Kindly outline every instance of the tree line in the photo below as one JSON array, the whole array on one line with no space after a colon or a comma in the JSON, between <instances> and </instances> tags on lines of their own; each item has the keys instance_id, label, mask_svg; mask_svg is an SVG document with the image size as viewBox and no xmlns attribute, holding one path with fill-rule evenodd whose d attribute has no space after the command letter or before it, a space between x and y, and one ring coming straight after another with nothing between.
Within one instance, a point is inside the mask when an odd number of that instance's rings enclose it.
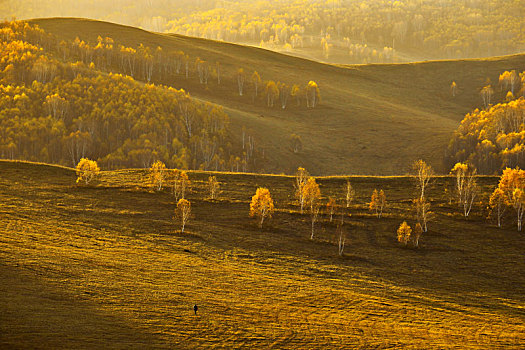
<instances>
[{"instance_id":1,"label":"tree line","mask_svg":"<svg viewBox=\"0 0 525 350\"><path fill-rule=\"evenodd\" d=\"M22 159L68 165L75 165L84 157L96 159L103 168L148 167L156 160L161 160L171 167L195 169L242 171L257 171L261 157L253 142L253 147L247 151L244 145L234 144L229 133L229 118L220 106L195 101L186 91L160 85L142 84L130 76L102 72L94 68L95 64L72 61L60 62L48 49L56 43L55 39L37 27L24 22L3 22L0 28L0 157L11 159Z\"/></svg>"},{"instance_id":2,"label":"tree line","mask_svg":"<svg viewBox=\"0 0 525 350\"><path fill-rule=\"evenodd\" d=\"M464 117L450 142L445 160L448 166L457 162L468 162L474 165L481 174L494 174L499 173L506 168L525 167L525 72L519 73L514 70L503 72L499 77L498 82L494 88L490 82L480 90L480 97L483 103L483 108L475 110ZM495 103L496 96L500 96L501 102ZM455 83L450 87L454 91Z\"/></svg>"},{"instance_id":3,"label":"tree line","mask_svg":"<svg viewBox=\"0 0 525 350\"><path fill-rule=\"evenodd\" d=\"M0 3L0 13L10 16L31 18L50 16L84 17L101 19L130 25L160 32L169 32L212 39L253 44L285 50L302 50L306 48L322 51L333 46L348 50L350 62L358 63L388 61L388 55L378 58L384 48L395 51L401 49L419 53L422 58L452 58L490 56L515 53L521 50L520 44L524 39L522 4L518 1L498 0L468 0L462 1L448 0L432 1L410 0L397 1L381 0L325 0L321 1L293 0L275 2L266 0L253 1L243 0L217 6L216 0L209 0L194 2L161 0L154 2L142 0L132 2L120 0L109 3L101 0L62 0L59 4L34 0L17 0ZM377 48L358 53L346 43Z\"/></svg>"}]
</instances>

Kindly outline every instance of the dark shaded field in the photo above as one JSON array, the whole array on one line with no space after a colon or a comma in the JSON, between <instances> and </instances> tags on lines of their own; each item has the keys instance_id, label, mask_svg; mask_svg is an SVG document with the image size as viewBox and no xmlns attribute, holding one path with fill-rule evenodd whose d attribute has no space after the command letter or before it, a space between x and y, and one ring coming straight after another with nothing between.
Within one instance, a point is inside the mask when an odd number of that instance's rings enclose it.
<instances>
[{"instance_id":1,"label":"dark shaded field","mask_svg":"<svg viewBox=\"0 0 525 350\"><path fill-rule=\"evenodd\" d=\"M323 215L313 242L309 240L309 217L299 214L293 200L292 177L242 174L216 174L223 188L219 201L206 200L204 182L210 174L197 172L188 174L193 182L192 202L194 215L183 235L173 214L175 203L169 192L153 193L143 186L141 169L102 173L99 181L90 187L75 186L75 174L71 169L30 163L0 162L0 348L226 348L325 349L329 348L396 349L419 348L521 349L525 346L524 244L523 233L517 233L510 211L501 230L485 219L486 212L478 205L469 219L462 218L455 204L449 204L443 188L452 185L451 177L437 178L429 193L435 217L418 250L400 247L395 240L395 231L403 219L414 224L410 201L415 191L410 177L351 177L358 196L344 227L349 237L344 257L338 257L334 225ZM269 187L279 210L261 231L248 215L248 202L258 185ZM378 219L365 207L373 188L384 188L388 203L384 218ZM334 195L341 201L345 178L319 178L323 196ZM486 196L498 179L485 176L479 179ZM199 304L199 316L194 317L191 305Z\"/></svg>"}]
</instances>

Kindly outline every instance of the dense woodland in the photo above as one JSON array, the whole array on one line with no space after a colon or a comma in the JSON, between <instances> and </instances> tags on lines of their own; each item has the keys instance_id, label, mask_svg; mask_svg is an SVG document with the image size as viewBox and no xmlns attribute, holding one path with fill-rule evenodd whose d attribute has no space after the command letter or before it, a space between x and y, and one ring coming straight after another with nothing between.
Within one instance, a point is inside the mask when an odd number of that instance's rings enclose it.
<instances>
[{"instance_id":1,"label":"dense woodland","mask_svg":"<svg viewBox=\"0 0 525 350\"><path fill-rule=\"evenodd\" d=\"M489 84L480 90L480 96L483 102L484 108L475 110L464 118L450 143L446 160L449 166L457 162L468 162L476 167L481 174L496 174L506 167L514 168L516 167L525 168L525 72L521 73L514 71L506 71L501 74L497 86L493 87ZM498 95L503 101L493 104L497 99Z\"/></svg>"},{"instance_id":2,"label":"dense woodland","mask_svg":"<svg viewBox=\"0 0 525 350\"><path fill-rule=\"evenodd\" d=\"M0 13L26 18L56 16L72 16L94 18L127 24L161 32L171 32L213 39L254 44L280 50L321 51L328 61L333 51L343 52L348 63L392 62L413 59L476 57L509 54L523 51L525 47L525 30L523 20L525 9L521 0L396 0L313 0L256 1L247 0L229 1L207 0L194 1L166 0L119 1L83 0L76 1L64 0L51 2L31 0L17 1L6 1L0 8Z\"/></svg>"},{"instance_id":3,"label":"dense woodland","mask_svg":"<svg viewBox=\"0 0 525 350\"><path fill-rule=\"evenodd\" d=\"M219 106L195 102L185 91L136 81L133 76L146 78L165 66L153 63L145 47L134 49L116 45L110 38L100 39L97 46L91 46L79 40L70 43L60 42L40 29L23 22L6 22L0 25L0 153L1 158L33 160L74 166L83 157L97 159L102 166L108 168L133 167L148 167L154 160L161 160L171 167L214 170L255 171L259 165L256 160L261 158L255 147L255 140L247 134L242 144L232 145L228 117ZM97 69L98 66L112 69L116 74Z\"/></svg>"}]
</instances>

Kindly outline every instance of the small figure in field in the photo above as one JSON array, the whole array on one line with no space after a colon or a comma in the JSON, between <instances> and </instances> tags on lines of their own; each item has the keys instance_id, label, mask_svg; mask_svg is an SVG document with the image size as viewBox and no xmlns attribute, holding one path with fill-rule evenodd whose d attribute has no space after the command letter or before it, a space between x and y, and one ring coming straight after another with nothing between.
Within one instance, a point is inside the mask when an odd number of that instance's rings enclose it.
<instances>
[{"instance_id":1,"label":"small figure in field","mask_svg":"<svg viewBox=\"0 0 525 350\"><path fill-rule=\"evenodd\" d=\"M198 307L195 303L193 306L193 310L195 314L196 315L197 315Z\"/></svg>"}]
</instances>

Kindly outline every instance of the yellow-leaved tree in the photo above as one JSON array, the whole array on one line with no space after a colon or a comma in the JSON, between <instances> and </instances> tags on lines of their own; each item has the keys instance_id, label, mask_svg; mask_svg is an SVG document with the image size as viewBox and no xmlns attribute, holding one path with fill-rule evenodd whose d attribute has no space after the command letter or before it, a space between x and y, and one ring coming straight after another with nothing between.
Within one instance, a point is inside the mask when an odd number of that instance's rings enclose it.
<instances>
[{"instance_id":1,"label":"yellow-leaved tree","mask_svg":"<svg viewBox=\"0 0 525 350\"><path fill-rule=\"evenodd\" d=\"M417 223L411 235L412 237L413 243L416 248L420 247L419 246L419 240L423 232L423 229L420 223Z\"/></svg>"},{"instance_id":2,"label":"yellow-leaved tree","mask_svg":"<svg viewBox=\"0 0 525 350\"><path fill-rule=\"evenodd\" d=\"M210 199L216 199L219 193L220 189L220 185L215 176L210 176L207 183L208 187L209 195Z\"/></svg>"},{"instance_id":3,"label":"yellow-leaved tree","mask_svg":"<svg viewBox=\"0 0 525 350\"><path fill-rule=\"evenodd\" d=\"M335 198L331 197L330 196L327 205L327 211L330 215L330 222L334 221L333 220L333 217L336 207L337 204Z\"/></svg>"},{"instance_id":4,"label":"yellow-leaved tree","mask_svg":"<svg viewBox=\"0 0 525 350\"><path fill-rule=\"evenodd\" d=\"M349 180L347 180L346 187L346 207L349 208L351 204L354 199L355 195L355 191L352 186Z\"/></svg>"},{"instance_id":5,"label":"yellow-leaved tree","mask_svg":"<svg viewBox=\"0 0 525 350\"><path fill-rule=\"evenodd\" d=\"M303 188L306 183L308 179L309 175L306 169L301 167L299 167L296 173L294 186L296 191L296 198L297 198L300 205L301 214L303 213L304 205L304 197Z\"/></svg>"},{"instance_id":6,"label":"yellow-leaved tree","mask_svg":"<svg viewBox=\"0 0 525 350\"><path fill-rule=\"evenodd\" d=\"M418 190L418 194L419 198L423 200L425 197L425 192L434 174L432 167L422 160L418 160L413 163L414 176Z\"/></svg>"},{"instance_id":7,"label":"yellow-leaved tree","mask_svg":"<svg viewBox=\"0 0 525 350\"><path fill-rule=\"evenodd\" d=\"M258 218L258 224L261 229L265 219L270 218L275 210L273 200L271 197L270 191L266 188L258 188L255 195L252 198L250 205L250 216Z\"/></svg>"},{"instance_id":8,"label":"yellow-leaved tree","mask_svg":"<svg viewBox=\"0 0 525 350\"><path fill-rule=\"evenodd\" d=\"M415 209L418 222L422 227L423 231L426 232L428 231L427 225L428 221L432 218L432 213L430 210L430 203L425 200L427 199L423 198L418 198L414 200L413 201L414 205L414 209Z\"/></svg>"},{"instance_id":9,"label":"yellow-leaved tree","mask_svg":"<svg viewBox=\"0 0 525 350\"><path fill-rule=\"evenodd\" d=\"M165 165L162 161L158 160L158 161L154 162L151 167L149 171L149 182L153 187L154 190L159 191L161 190L163 186L166 181L167 175L167 169Z\"/></svg>"},{"instance_id":10,"label":"yellow-leaved tree","mask_svg":"<svg viewBox=\"0 0 525 350\"><path fill-rule=\"evenodd\" d=\"M369 204L369 209L375 211L378 218L381 218L383 211L384 208L386 204L386 196L383 190L378 191L375 188L371 197L371 201Z\"/></svg>"},{"instance_id":11,"label":"yellow-leaved tree","mask_svg":"<svg viewBox=\"0 0 525 350\"><path fill-rule=\"evenodd\" d=\"M99 174L100 170L96 161L90 160L87 158L81 158L79 162L76 167L77 180L75 181L78 183L83 183L87 185Z\"/></svg>"},{"instance_id":12,"label":"yellow-leaved tree","mask_svg":"<svg viewBox=\"0 0 525 350\"><path fill-rule=\"evenodd\" d=\"M457 85L455 81L454 80L451 84L450 89L453 97L455 97L457 93Z\"/></svg>"},{"instance_id":13,"label":"yellow-leaved tree","mask_svg":"<svg viewBox=\"0 0 525 350\"><path fill-rule=\"evenodd\" d=\"M316 82L314 81L309 81L309 82L306 87L306 92L307 108L315 108L315 107L318 103L320 99L320 91L318 86Z\"/></svg>"},{"instance_id":14,"label":"yellow-leaved tree","mask_svg":"<svg viewBox=\"0 0 525 350\"><path fill-rule=\"evenodd\" d=\"M452 169L450 173L456 176L456 189L458 197L458 201L459 205L463 206L464 212L464 216L468 217L475 199L477 195L478 188L475 176L476 176L476 170L474 167L464 163L456 163Z\"/></svg>"},{"instance_id":15,"label":"yellow-leaved tree","mask_svg":"<svg viewBox=\"0 0 525 350\"><path fill-rule=\"evenodd\" d=\"M311 219L311 235L310 239L314 239L314 225L317 220L320 208L321 198L321 192L319 186L316 182L315 178L309 177L307 181L303 188L303 196L305 204L309 211Z\"/></svg>"},{"instance_id":16,"label":"yellow-leaved tree","mask_svg":"<svg viewBox=\"0 0 525 350\"><path fill-rule=\"evenodd\" d=\"M507 203L515 209L517 218L518 231L521 231L523 215L525 211L525 171L518 168L514 169L506 168L503 172L498 185L498 188L504 193Z\"/></svg>"},{"instance_id":17,"label":"yellow-leaved tree","mask_svg":"<svg viewBox=\"0 0 525 350\"><path fill-rule=\"evenodd\" d=\"M191 187L191 181L190 181L186 171L174 169L169 172L169 181L171 185L171 189L173 195L177 201L182 198L183 200Z\"/></svg>"},{"instance_id":18,"label":"yellow-leaved tree","mask_svg":"<svg viewBox=\"0 0 525 350\"><path fill-rule=\"evenodd\" d=\"M491 195L489 201L490 216L496 216L498 227L501 227L501 219L507 207L510 203L506 197L505 192L498 186Z\"/></svg>"},{"instance_id":19,"label":"yellow-leaved tree","mask_svg":"<svg viewBox=\"0 0 525 350\"><path fill-rule=\"evenodd\" d=\"M181 232L184 232L185 227L190 217L191 213L191 202L183 198L182 198L178 201L177 205L176 212L177 217L180 219L181 223Z\"/></svg>"},{"instance_id":20,"label":"yellow-leaved tree","mask_svg":"<svg viewBox=\"0 0 525 350\"><path fill-rule=\"evenodd\" d=\"M406 246L410 238L412 231L411 227L408 225L406 221L404 221L399 227L397 231L397 238L398 242L402 243Z\"/></svg>"}]
</instances>

